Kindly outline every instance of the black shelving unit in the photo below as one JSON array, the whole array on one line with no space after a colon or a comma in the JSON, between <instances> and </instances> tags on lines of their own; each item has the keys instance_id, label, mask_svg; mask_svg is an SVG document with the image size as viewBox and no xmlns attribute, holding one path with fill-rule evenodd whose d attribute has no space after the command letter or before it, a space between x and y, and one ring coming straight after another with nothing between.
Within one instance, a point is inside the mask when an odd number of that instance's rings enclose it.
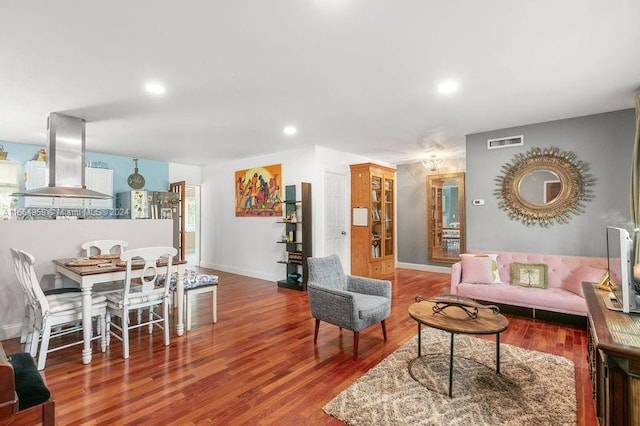
<instances>
[{"instance_id":1,"label":"black shelving unit","mask_svg":"<svg viewBox=\"0 0 640 426\"><path fill-rule=\"evenodd\" d=\"M307 258L312 256L311 201L311 183L301 182L301 199L296 199L296 185L288 185L285 187L284 214L284 220L276 222L283 224L285 228L285 235L287 239L278 241L276 243L285 245L285 250L288 254L287 261L283 260L276 262L286 265L286 272L285 279L276 281L279 287L293 289L303 291L307 290L308 273ZM288 276L295 273L301 274L300 279L296 280ZM294 222L288 219L294 212L296 216L296 221Z\"/></svg>"}]
</instances>

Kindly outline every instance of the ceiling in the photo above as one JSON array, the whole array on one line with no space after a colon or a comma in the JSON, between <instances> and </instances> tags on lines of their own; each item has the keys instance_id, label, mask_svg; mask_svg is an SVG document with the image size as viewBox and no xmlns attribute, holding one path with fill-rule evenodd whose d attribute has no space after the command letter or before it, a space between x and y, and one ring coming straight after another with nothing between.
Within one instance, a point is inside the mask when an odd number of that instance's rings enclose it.
<instances>
[{"instance_id":1,"label":"ceiling","mask_svg":"<svg viewBox=\"0 0 640 426\"><path fill-rule=\"evenodd\" d=\"M61 112L87 119L87 150L198 165L318 144L395 164L426 157L434 150L447 157L464 153L464 134L633 107L633 92L640 87L640 24L640 0L445 1L437 0L148 0L124 1L16 0L2 2L0 33L0 140L46 145L46 118L50 112ZM144 93L143 84L151 79L165 83L168 92L159 98ZM444 79L457 79L460 90L449 96L440 95L435 88ZM282 134L284 125L295 125L299 132L293 137Z\"/></svg>"}]
</instances>

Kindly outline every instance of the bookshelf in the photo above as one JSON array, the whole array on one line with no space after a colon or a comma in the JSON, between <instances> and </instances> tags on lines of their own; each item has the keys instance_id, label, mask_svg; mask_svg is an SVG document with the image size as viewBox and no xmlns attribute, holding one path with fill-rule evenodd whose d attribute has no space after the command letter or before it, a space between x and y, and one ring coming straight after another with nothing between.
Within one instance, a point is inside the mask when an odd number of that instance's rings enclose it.
<instances>
[{"instance_id":1,"label":"bookshelf","mask_svg":"<svg viewBox=\"0 0 640 426\"><path fill-rule=\"evenodd\" d=\"M351 271L353 275L367 276L377 278L387 278L393 276L395 272L395 219L394 215L395 189L395 169L369 163L351 165L351 206L353 215L359 209L367 209L367 223L352 220L351 259Z\"/></svg>"},{"instance_id":2,"label":"bookshelf","mask_svg":"<svg viewBox=\"0 0 640 426\"><path fill-rule=\"evenodd\" d=\"M284 225L282 238L275 243L284 245L283 258L276 263L286 265L285 279L277 281L278 287L306 291L308 276L307 258L312 255L311 183L302 182L300 186L301 190L301 199L296 199L296 185L289 185L285 186L284 218L276 223Z\"/></svg>"}]
</instances>

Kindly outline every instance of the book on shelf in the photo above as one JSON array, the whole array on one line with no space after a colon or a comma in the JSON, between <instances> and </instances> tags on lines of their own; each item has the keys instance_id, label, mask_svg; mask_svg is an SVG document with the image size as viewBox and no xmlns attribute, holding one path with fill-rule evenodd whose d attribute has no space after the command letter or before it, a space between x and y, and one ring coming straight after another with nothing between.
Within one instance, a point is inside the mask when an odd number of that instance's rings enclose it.
<instances>
[{"instance_id":1,"label":"book on shelf","mask_svg":"<svg viewBox=\"0 0 640 426\"><path fill-rule=\"evenodd\" d=\"M302 264L303 262L303 253L300 251L292 251L288 252L288 261L289 263Z\"/></svg>"}]
</instances>

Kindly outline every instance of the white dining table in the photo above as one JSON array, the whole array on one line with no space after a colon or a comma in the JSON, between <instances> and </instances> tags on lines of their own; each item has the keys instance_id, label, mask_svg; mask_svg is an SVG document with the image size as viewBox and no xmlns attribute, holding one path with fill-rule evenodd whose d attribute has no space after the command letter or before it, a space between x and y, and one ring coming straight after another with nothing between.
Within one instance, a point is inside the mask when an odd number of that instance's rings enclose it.
<instances>
[{"instance_id":1,"label":"white dining table","mask_svg":"<svg viewBox=\"0 0 640 426\"><path fill-rule=\"evenodd\" d=\"M92 290L94 286L111 282L124 280L126 271L125 266L117 266L114 261L109 267L87 266L67 266L66 264L75 259L54 259L55 271L55 288L62 288L62 277L64 276L79 284L82 294L82 311L83 341L82 360L84 364L89 364L92 358L91 337L92 318L91 314L92 300ZM158 273L168 274L177 273L176 293L177 319L176 331L178 336L184 335L184 308L183 304L184 288L184 271L187 261L174 259L171 272L167 272L167 266L158 265L157 269ZM132 278L139 278L142 273L142 268L138 269L132 269Z\"/></svg>"}]
</instances>

